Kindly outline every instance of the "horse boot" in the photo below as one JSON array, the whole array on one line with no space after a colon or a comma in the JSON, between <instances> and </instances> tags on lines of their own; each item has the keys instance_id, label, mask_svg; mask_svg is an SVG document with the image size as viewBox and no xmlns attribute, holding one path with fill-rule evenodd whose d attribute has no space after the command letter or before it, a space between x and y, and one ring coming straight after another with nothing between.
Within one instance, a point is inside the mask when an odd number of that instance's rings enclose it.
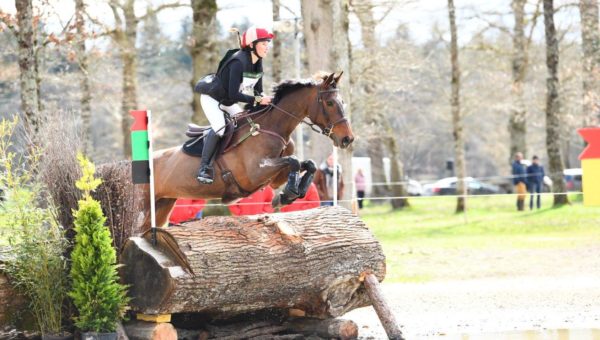
<instances>
[{"instance_id":1,"label":"horse boot","mask_svg":"<svg viewBox=\"0 0 600 340\"><path fill-rule=\"evenodd\" d=\"M311 160L302 162L302 168L306 171L300 180L300 183L298 187L298 191L299 195L298 198L304 198L314 178L314 174L316 171L316 164Z\"/></svg>"},{"instance_id":2,"label":"horse boot","mask_svg":"<svg viewBox=\"0 0 600 340\"><path fill-rule=\"evenodd\" d=\"M204 137L204 143L202 152L201 165L198 174L196 178L202 184L212 184L214 180L214 170L212 166L212 162L220 139L220 136L211 129Z\"/></svg>"}]
</instances>

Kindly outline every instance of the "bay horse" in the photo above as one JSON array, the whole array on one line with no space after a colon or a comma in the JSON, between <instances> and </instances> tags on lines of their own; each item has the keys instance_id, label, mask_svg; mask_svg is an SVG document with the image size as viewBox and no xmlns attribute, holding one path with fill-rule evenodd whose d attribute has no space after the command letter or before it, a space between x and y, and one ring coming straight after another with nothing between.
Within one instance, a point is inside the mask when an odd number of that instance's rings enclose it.
<instances>
[{"instance_id":1,"label":"bay horse","mask_svg":"<svg viewBox=\"0 0 600 340\"><path fill-rule=\"evenodd\" d=\"M276 188L287 182L286 186L273 201L273 205L284 205L293 202L297 197L304 197L317 168L312 160L300 162L293 154L294 144L290 137L295 128L301 123L307 123L313 130L329 136L335 147L346 148L353 142L354 138L350 124L344 116L344 108L342 99L337 88L342 72L338 76L333 73L321 76L319 80L287 81L278 84L274 89L275 96L271 105L255 113L244 113L237 119L238 127L234 132L228 148L218 153L214 162L214 182L209 185L199 183L195 178L202 158L191 156L183 152L181 146L160 150L153 154L156 214L156 226L160 227L166 223L177 198L197 198L210 199L221 198L223 203L227 204L246 196L267 185ZM146 209L142 231L149 229L151 224L149 210ZM145 201L150 202L148 192ZM303 170L305 175L299 177Z\"/></svg>"}]
</instances>

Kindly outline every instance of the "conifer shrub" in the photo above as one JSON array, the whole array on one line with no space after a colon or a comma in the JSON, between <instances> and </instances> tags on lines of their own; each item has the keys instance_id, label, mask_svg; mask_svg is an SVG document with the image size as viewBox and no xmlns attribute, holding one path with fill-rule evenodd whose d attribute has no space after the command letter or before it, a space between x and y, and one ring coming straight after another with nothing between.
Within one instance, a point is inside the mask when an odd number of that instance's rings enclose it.
<instances>
[{"instance_id":1,"label":"conifer shrub","mask_svg":"<svg viewBox=\"0 0 600 340\"><path fill-rule=\"evenodd\" d=\"M71 254L72 265L71 269L72 289L69 293L79 314L75 317L75 325L83 331L100 333L115 332L119 320L123 317L128 301L126 294L126 287L120 284L117 272L116 253L112 245L111 235L105 224L106 219L102 212L100 203L91 197L91 193L101 183L100 179L94 178L95 167L84 155L78 154L78 158L83 174L80 180L76 181L76 185L83 193L83 199L79 200L77 209L74 213L74 223L76 232L74 249Z\"/></svg>"}]
</instances>

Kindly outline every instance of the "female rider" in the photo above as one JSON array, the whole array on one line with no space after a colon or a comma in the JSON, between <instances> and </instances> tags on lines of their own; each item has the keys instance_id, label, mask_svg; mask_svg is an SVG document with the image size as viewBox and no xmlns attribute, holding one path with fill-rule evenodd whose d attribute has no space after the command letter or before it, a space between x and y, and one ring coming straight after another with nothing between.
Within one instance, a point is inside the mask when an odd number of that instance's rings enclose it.
<instances>
[{"instance_id":1,"label":"female rider","mask_svg":"<svg viewBox=\"0 0 600 340\"><path fill-rule=\"evenodd\" d=\"M233 116L243 110L237 103L242 102L251 105L267 105L271 103L272 97L262 95L262 70L262 60L268 53L270 40L275 36L264 28L251 27L242 35L241 44L242 49L232 55L216 73L207 90L196 90L201 93L200 102L203 110L212 128L205 136L200 169L196 178L201 184L212 184L214 179L214 172L211 165L220 139L225 131L224 111Z\"/></svg>"}]
</instances>

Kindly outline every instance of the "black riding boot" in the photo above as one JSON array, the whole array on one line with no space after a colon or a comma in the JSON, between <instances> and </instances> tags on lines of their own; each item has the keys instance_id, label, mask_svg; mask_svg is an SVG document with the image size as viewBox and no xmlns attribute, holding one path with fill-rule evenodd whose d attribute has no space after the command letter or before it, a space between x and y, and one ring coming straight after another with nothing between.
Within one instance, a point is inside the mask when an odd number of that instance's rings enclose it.
<instances>
[{"instance_id":1,"label":"black riding boot","mask_svg":"<svg viewBox=\"0 0 600 340\"><path fill-rule=\"evenodd\" d=\"M211 129L204 138L204 143L202 153L201 164L197 178L198 181L202 184L212 184L214 179L214 171L212 165L211 165L221 136L218 135Z\"/></svg>"}]
</instances>

